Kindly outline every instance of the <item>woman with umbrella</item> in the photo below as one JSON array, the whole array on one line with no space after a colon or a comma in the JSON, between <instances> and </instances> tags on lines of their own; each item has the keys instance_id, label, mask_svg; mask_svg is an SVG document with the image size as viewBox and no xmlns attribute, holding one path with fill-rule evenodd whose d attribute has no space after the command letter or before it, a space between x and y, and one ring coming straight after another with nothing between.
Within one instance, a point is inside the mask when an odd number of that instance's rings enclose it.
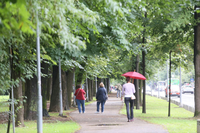
<instances>
[{"instance_id":1,"label":"woman with umbrella","mask_svg":"<svg viewBox=\"0 0 200 133\"><path fill-rule=\"evenodd\" d=\"M127 114L128 122L132 122L134 119L133 120L134 116L133 111L133 106L134 98L131 97L133 97L135 92L135 87L133 83L132 85L131 81L130 83L131 79L130 77L126 77L126 79L127 83L124 84L122 88L122 96L124 96L124 101L126 106L126 110ZM129 104L130 106L130 113L129 110ZM122 100L122 97L121 98Z\"/></svg>"}]
</instances>

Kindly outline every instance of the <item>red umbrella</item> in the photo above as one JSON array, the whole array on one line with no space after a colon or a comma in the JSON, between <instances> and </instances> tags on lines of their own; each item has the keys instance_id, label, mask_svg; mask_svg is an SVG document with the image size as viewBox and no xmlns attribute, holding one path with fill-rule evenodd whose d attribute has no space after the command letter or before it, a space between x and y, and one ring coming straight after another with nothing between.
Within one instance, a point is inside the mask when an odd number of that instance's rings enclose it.
<instances>
[{"instance_id":1,"label":"red umbrella","mask_svg":"<svg viewBox=\"0 0 200 133\"><path fill-rule=\"evenodd\" d=\"M134 78L132 79L137 79L146 80L146 79L143 75L139 73L134 71L135 72L129 72L122 74L122 76L127 77Z\"/></svg>"}]
</instances>

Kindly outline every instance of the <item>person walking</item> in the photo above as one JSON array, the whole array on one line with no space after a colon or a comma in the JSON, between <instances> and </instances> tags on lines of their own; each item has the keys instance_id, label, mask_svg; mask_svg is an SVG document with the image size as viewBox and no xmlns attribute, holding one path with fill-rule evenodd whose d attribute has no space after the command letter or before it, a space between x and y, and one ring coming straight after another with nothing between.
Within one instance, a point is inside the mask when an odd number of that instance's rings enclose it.
<instances>
[{"instance_id":1,"label":"person walking","mask_svg":"<svg viewBox=\"0 0 200 133\"><path fill-rule=\"evenodd\" d=\"M82 107L82 113L86 112L85 111L85 91L82 89L80 84L75 87L77 88L74 95L75 97L76 95L76 100L78 107L79 112L81 115L81 105Z\"/></svg>"},{"instance_id":2,"label":"person walking","mask_svg":"<svg viewBox=\"0 0 200 133\"><path fill-rule=\"evenodd\" d=\"M101 113L105 112L104 111L104 105L107 99L107 92L105 87L104 89L104 85L102 81L99 86L100 86L98 89L97 93L96 94L97 108L97 112L95 113L99 113L99 107L101 103Z\"/></svg>"},{"instance_id":3,"label":"person walking","mask_svg":"<svg viewBox=\"0 0 200 133\"><path fill-rule=\"evenodd\" d=\"M121 92L122 88L121 84L118 83L116 86L117 86L117 99L118 97L121 98Z\"/></svg>"},{"instance_id":4,"label":"person walking","mask_svg":"<svg viewBox=\"0 0 200 133\"><path fill-rule=\"evenodd\" d=\"M130 83L131 80L130 77L126 77L126 79L127 83L124 84L122 88L122 96L124 96L124 100L126 106L126 110L128 121L128 122L132 122L134 120L133 107L134 99L130 98L133 97L135 92L135 88L134 84ZM130 105L130 113L129 110L129 103ZM121 101L123 98L123 97L121 97Z\"/></svg>"}]
</instances>

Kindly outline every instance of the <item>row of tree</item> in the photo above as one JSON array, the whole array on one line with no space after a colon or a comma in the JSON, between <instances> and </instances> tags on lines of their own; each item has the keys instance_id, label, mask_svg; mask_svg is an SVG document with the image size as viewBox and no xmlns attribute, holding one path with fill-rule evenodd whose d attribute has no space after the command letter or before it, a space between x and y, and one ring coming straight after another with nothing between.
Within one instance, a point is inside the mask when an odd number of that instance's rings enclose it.
<instances>
[{"instance_id":1,"label":"row of tree","mask_svg":"<svg viewBox=\"0 0 200 133\"><path fill-rule=\"evenodd\" d=\"M76 84L82 84L88 79L88 90L89 100L91 100L95 87L95 77L106 79L108 85L109 81L108 78L122 79L121 74L126 72L135 70L144 74L148 79L152 76L156 68L168 59L171 50L174 57L172 60L172 67L183 66L187 67L187 63L191 61L192 50L195 49L195 57L198 57L199 36L198 17L198 2L191 0L168 0L164 1L160 0L97 0L93 1L83 0L58 0L44 1L40 0L36 1L28 0L2 0L0 3L0 67L0 82L2 91L8 90L13 84L14 88L14 92L16 115L16 126L24 125L22 120L27 119L31 120L36 118L37 85L36 62L36 10L38 10L40 29L41 59L43 110L47 109L46 102L50 99L50 106L49 111L59 111L59 86L58 65L59 59L61 60L62 76L62 82L63 108L68 110L71 105L71 94L73 91L73 78ZM196 85L196 98L200 97L198 75L195 76ZM200 106L196 101L195 108L195 116L199 116ZM196 72L199 73L198 58L195 58ZM139 65L144 65L143 70ZM141 101L137 100L138 106ZM194 13L197 15L194 19Z\"/></svg>"}]
</instances>

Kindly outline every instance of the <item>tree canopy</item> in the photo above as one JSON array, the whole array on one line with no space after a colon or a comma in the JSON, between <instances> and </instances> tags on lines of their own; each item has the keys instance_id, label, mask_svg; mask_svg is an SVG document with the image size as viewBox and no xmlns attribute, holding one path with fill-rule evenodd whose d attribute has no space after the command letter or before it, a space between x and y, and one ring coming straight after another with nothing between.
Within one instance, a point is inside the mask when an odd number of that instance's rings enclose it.
<instances>
[{"instance_id":1,"label":"tree canopy","mask_svg":"<svg viewBox=\"0 0 200 133\"><path fill-rule=\"evenodd\" d=\"M35 1L31 0L2 0L0 3L0 53L0 78L1 92L10 88L11 84L10 77L6 74L10 72L9 60L12 56L13 63L16 67L15 70L21 73L20 80L25 81L26 78L31 78L36 72L36 10L38 10L40 32L41 56L41 60L46 62L51 65L56 65L61 58L62 70L66 71L75 68L83 70L83 74L89 78L98 77L110 77L116 79L122 79L121 74L132 70L136 67L135 63L137 55L142 56L140 52L145 51L146 55L146 73L147 79L154 76L155 69L166 62L169 57L169 52L172 51L173 57L172 59L174 68L181 66L187 68L187 64L193 63L194 36L194 32L193 28L197 22L193 16L195 11L194 6L200 4L196 1L192 0L139 0L75 0L55 0L47 1L39 0ZM12 82L17 86L19 78ZM141 41L145 36L145 42ZM9 50L12 49L13 55Z\"/></svg>"}]
</instances>

